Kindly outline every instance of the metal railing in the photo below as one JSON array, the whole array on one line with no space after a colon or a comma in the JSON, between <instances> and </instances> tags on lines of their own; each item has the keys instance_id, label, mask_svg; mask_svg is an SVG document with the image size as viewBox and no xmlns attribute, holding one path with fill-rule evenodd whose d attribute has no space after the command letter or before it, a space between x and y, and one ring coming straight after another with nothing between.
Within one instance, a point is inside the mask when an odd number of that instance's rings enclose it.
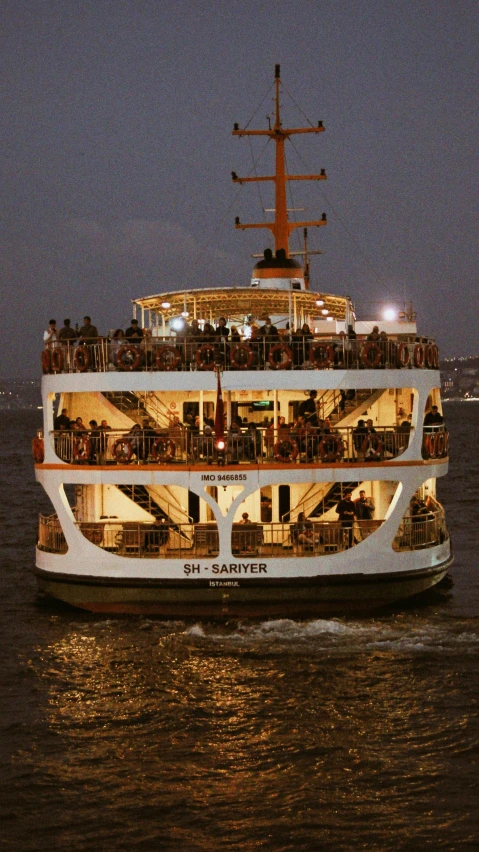
<instances>
[{"instance_id":1,"label":"metal railing","mask_svg":"<svg viewBox=\"0 0 479 852\"><path fill-rule=\"evenodd\" d=\"M389 426L376 426L373 431L357 427L336 427L329 432L313 427L287 427L279 429L264 428L232 429L225 435L225 450L219 450L212 430L195 431L176 425L170 429L156 428L141 429L138 425L129 430L62 430L49 433L57 456L66 463L95 465L128 464L184 465L207 464L276 463L299 464L304 463L327 464L338 462L359 463L386 461L400 456L408 447L411 434ZM448 452L448 440L435 447L434 458L445 457ZM431 448L429 437L424 436L424 453Z\"/></svg>"},{"instance_id":2,"label":"metal railing","mask_svg":"<svg viewBox=\"0 0 479 852\"><path fill-rule=\"evenodd\" d=\"M438 369L439 353L434 341L428 338L414 339L408 338L374 341L367 340L364 336L351 340L340 334L335 336L312 335L302 339L285 335L279 338L264 338L233 342L223 337L214 338L190 337L147 337L139 344L123 340L118 344L105 338L92 339L86 343L55 343L42 352L43 373L127 371L170 371L213 370L216 366L223 370L304 369L366 369L397 368Z\"/></svg>"},{"instance_id":3,"label":"metal railing","mask_svg":"<svg viewBox=\"0 0 479 852\"><path fill-rule=\"evenodd\" d=\"M276 558L326 555L341 552L360 543L371 535L383 524L384 520L361 520L347 525L338 521L310 521L307 525L296 523L269 523L233 524L231 535L231 551L238 556ZM218 556L219 548L218 528L215 522L194 524L144 523L108 519L96 522L77 522L77 527L88 540L103 549L120 556L143 558L193 558ZM449 539L443 510L435 510L424 516L407 516L403 518L392 546L395 551L408 551L433 547ZM42 550L57 553L66 553L67 547L57 516L40 516L38 546Z\"/></svg>"}]
</instances>

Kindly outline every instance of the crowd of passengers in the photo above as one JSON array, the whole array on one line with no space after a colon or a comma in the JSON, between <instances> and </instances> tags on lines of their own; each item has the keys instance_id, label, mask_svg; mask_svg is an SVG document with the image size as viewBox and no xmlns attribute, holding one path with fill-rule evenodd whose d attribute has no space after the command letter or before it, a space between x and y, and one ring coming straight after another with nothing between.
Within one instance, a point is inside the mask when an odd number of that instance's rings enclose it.
<instances>
[{"instance_id":1,"label":"crowd of passengers","mask_svg":"<svg viewBox=\"0 0 479 852\"><path fill-rule=\"evenodd\" d=\"M239 414L233 415L229 428L224 423L227 453L230 461L253 460L264 457L272 459L290 461L292 457L307 460L320 457L325 462L338 461L343 458L345 447L340 430L335 429L330 419L319 417L316 399L318 391L312 390L307 398L298 405L298 413L293 422L287 422L285 416L278 416L276 422L266 415L261 423L243 418ZM142 424L134 423L128 432L122 432L122 439L128 442L137 461L146 461L152 457L153 446L158 439L172 441L177 458L183 452L197 460L201 458L212 460L217 454L214 419L205 416L202 429L199 415L189 412L182 423L178 415L172 415L168 427L159 426L144 417ZM68 452L68 446L61 443L62 433L75 441L76 459L103 464L113 447L108 433L115 432L114 438L119 437L104 418L99 424L95 419L84 422L81 416L71 419L65 407L53 421L58 452ZM397 437L375 428L372 419L359 419L351 434L354 458L372 461L393 455L407 448L411 426L411 414L396 427ZM442 419L435 406L424 421Z\"/></svg>"},{"instance_id":2,"label":"crowd of passengers","mask_svg":"<svg viewBox=\"0 0 479 852\"><path fill-rule=\"evenodd\" d=\"M254 322L249 327L250 337L242 336L235 325L228 328L225 317L220 317L216 327L208 322L201 323L194 318L189 325L185 320L180 329L175 331L174 343L179 352L178 369L197 364L197 351L206 346L201 361L206 366L219 355L229 356L234 349L237 367L264 365L273 349L273 360L278 363L284 360L284 353L273 348L279 344L287 346L291 353L291 366L298 369L308 361L315 338L307 322L296 329L291 329L288 322L284 329L278 329L272 322L270 317L266 317L262 326ZM134 353L125 351L125 347L137 347L142 359L141 363L150 368L155 364L155 351L151 329L142 328L136 319L132 319L128 328L112 330L106 337L101 337L89 316L85 316L81 327L72 327L70 318L64 319L62 328L58 329L56 320L50 319L48 328L44 333L44 343L47 350L63 347L66 356L63 368L72 367L72 352L78 346L89 348L90 368L101 367L95 361L96 355L91 346L100 340L106 342L109 365L118 368L118 353L123 349L123 368L128 365L128 359L134 360ZM359 354L359 342L353 327L349 325L346 333L340 332L337 341L328 341L329 355L332 367L347 366L357 361ZM375 325L365 342L377 344L378 357L376 366L381 367L396 363L397 345L388 339L387 333ZM255 360L248 364L248 352L235 349L246 342Z\"/></svg>"}]
</instances>

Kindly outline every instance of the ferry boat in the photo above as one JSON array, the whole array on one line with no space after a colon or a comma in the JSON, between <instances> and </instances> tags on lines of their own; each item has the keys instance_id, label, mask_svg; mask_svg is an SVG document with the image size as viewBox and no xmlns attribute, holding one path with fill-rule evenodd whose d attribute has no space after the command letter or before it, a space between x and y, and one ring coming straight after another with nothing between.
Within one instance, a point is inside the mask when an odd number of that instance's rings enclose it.
<instances>
[{"instance_id":1,"label":"ferry boat","mask_svg":"<svg viewBox=\"0 0 479 852\"><path fill-rule=\"evenodd\" d=\"M441 411L438 349L433 338L419 335L414 315L406 310L397 320L357 319L350 297L315 291L309 283L308 249L295 256L288 245L291 231L326 225L325 214L311 221L291 221L286 189L291 181L327 179L325 171L307 175L288 174L284 147L295 134L324 132L322 123L301 128L284 127L281 118L281 79L278 65L274 82L274 125L262 130L233 128L235 137L262 136L276 146L274 175L232 176L235 184L268 181L274 186L275 205L271 222L244 224L236 218L236 229L269 228L275 244L254 265L251 281L242 286L198 287L133 299L136 320L125 336L51 341L42 354L44 428L34 441L35 473L52 502L53 514L40 516L35 570L41 592L80 608L101 613L141 613L172 617L293 617L374 610L424 592L442 580L453 560L443 507L436 497L436 480L448 469L448 435Z\"/></svg>"}]
</instances>

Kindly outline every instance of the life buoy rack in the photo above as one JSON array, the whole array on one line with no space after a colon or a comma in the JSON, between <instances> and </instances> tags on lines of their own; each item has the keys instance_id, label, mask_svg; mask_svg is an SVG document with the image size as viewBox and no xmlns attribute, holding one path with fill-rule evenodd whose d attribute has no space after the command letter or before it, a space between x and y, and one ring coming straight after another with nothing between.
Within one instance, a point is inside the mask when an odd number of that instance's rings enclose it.
<instances>
[{"instance_id":1,"label":"life buoy rack","mask_svg":"<svg viewBox=\"0 0 479 852\"><path fill-rule=\"evenodd\" d=\"M153 459L160 462L167 462L174 458L176 450L175 442L167 436L158 436L153 442L151 451Z\"/></svg>"},{"instance_id":2,"label":"life buoy rack","mask_svg":"<svg viewBox=\"0 0 479 852\"><path fill-rule=\"evenodd\" d=\"M315 367L321 369L330 366L334 361L335 353L332 345L323 343L317 343L312 345L309 352L309 360Z\"/></svg>"},{"instance_id":3,"label":"life buoy rack","mask_svg":"<svg viewBox=\"0 0 479 852\"><path fill-rule=\"evenodd\" d=\"M51 349L44 349L41 354L42 368L44 374L50 373L51 369Z\"/></svg>"},{"instance_id":4,"label":"life buoy rack","mask_svg":"<svg viewBox=\"0 0 479 852\"><path fill-rule=\"evenodd\" d=\"M43 463L44 459L44 442L42 438L38 436L35 436L32 441L32 454L35 462L41 464Z\"/></svg>"},{"instance_id":5,"label":"life buoy rack","mask_svg":"<svg viewBox=\"0 0 479 852\"><path fill-rule=\"evenodd\" d=\"M82 345L76 347L74 354L74 365L76 370L80 372L85 372L88 368L90 364L90 354L86 346Z\"/></svg>"},{"instance_id":6,"label":"life buoy rack","mask_svg":"<svg viewBox=\"0 0 479 852\"><path fill-rule=\"evenodd\" d=\"M133 452L133 448L131 440L124 438L118 438L115 442L112 449L112 454L117 462L126 462L130 461Z\"/></svg>"},{"instance_id":7,"label":"life buoy rack","mask_svg":"<svg viewBox=\"0 0 479 852\"><path fill-rule=\"evenodd\" d=\"M381 358L381 350L378 344L372 341L369 341L363 346L361 354L361 359L364 366L374 368L380 364Z\"/></svg>"},{"instance_id":8,"label":"life buoy rack","mask_svg":"<svg viewBox=\"0 0 479 852\"><path fill-rule=\"evenodd\" d=\"M320 442L318 450L321 459L328 461L338 461L343 457L344 446L343 442L339 436L333 435L323 436Z\"/></svg>"},{"instance_id":9,"label":"life buoy rack","mask_svg":"<svg viewBox=\"0 0 479 852\"><path fill-rule=\"evenodd\" d=\"M403 342L398 346L397 357L397 362L400 367L408 367L410 364L410 353L408 345Z\"/></svg>"},{"instance_id":10,"label":"life buoy rack","mask_svg":"<svg viewBox=\"0 0 479 852\"><path fill-rule=\"evenodd\" d=\"M362 452L364 453L365 459L376 460L380 459L382 454L383 444L381 438L376 434L372 433L365 437L362 443Z\"/></svg>"},{"instance_id":11,"label":"life buoy rack","mask_svg":"<svg viewBox=\"0 0 479 852\"><path fill-rule=\"evenodd\" d=\"M99 527L86 527L82 528L82 532L86 539L92 543L96 545L100 545L102 541L103 537L103 530Z\"/></svg>"},{"instance_id":12,"label":"life buoy rack","mask_svg":"<svg viewBox=\"0 0 479 852\"><path fill-rule=\"evenodd\" d=\"M427 369L434 369L434 350L432 344L427 344L425 347L425 353L424 355L425 365Z\"/></svg>"},{"instance_id":13,"label":"life buoy rack","mask_svg":"<svg viewBox=\"0 0 479 852\"><path fill-rule=\"evenodd\" d=\"M292 353L290 348L285 344L275 344L270 350L268 356L268 363L275 369L287 369L291 366L292 360ZM284 353L286 357L278 361L275 359L275 355L280 352L280 353Z\"/></svg>"},{"instance_id":14,"label":"life buoy rack","mask_svg":"<svg viewBox=\"0 0 479 852\"><path fill-rule=\"evenodd\" d=\"M155 363L159 370L167 371L171 371L175 370L181 359L180 353L176 347L171 345L162 345L157 349Z\"/></svg>"},{"instance_id":15,"label":"life buoy rack","mask_svg":"<svg viewBox=\"0 0 479 852\"><path fill-rule=\"evenodd\" d=\"M84 461L89 460L91 456L92 448L91 442L88 436L78 436L73 443L73 459L76 461Z\"/></svg>"},{"instance_id":16,"label":"life buoy rack","mask_svg":"<svg viewBox=\"0 0 479 852\"><path fill-rule=\"evenodd\" d=\"M230 350L230 364L235 369L248 369L252 366L254 359L254 354L250 347L245 343L240 343ZM245 356L244 361L240 357L243 352Z\"/></svg>"},{"instance_id":17,"label":"life buoy rack","mask_svg":"<svg viewBox=\"0 0 479 852\"><path fill-rule=\"evenodd\" d=\"M215 366L215 347L211 344L204 344L197 349L195 357L197 367L202 370L213 370Z\"/></svg>"},{"instance_id":18,"label":"life buoy rack","mask_svg":"<svg viewBox=\"0 0 479 852\"><path fill-rule=\"evenodd\" d=\"M63 353L62 349L58 345L51 350L51 371L58 373L62 371L64 362Z\"/></svg>"},{"instance_id":19,"label":"life buoy rack","mask_svg":"<svg viewBox=\"0 0 479 852\"><path fill-rule=\"evenodd\" d=\"M414 366L417 368L423 368L425 361L425 348L423 344L416 344L414 348L413 358Z\"/></svg>"},{"instance_id":20,"label":"life buoy rack","mask_svg":"<svg viewBox=\"0 0 479 852\"><path fill-rule=\"evenodd\" d=\"M132 344L125 344L118 349L115 356L115 363L119 370L126 371L133 371L138 369L141 364L141 352L138 347Z\"/></svg>"},{"instance_id":21,"label":"life buoy rack","mask_svg":"<svg viewBox=\"0 0 479 852\"><path fill-rule=\"evenodd\" d=\"M299 449L298 444L291 438L285 438L278 440L274 446L274 456L277 461L284 462L291 462L295 460L298 455Z\"/></svg>"}]
</instances>

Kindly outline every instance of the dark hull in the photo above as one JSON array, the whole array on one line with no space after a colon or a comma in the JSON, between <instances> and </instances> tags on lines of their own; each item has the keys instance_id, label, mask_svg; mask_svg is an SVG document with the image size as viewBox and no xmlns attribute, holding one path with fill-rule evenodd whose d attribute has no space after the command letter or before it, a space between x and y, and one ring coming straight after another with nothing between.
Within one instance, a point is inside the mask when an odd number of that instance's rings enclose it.
<instances>
[{"instance_id":1,"label":"dark hull","mask_svg":"<svg viewBox=\"0 0 479 852\"><path fill-rule=\"evenodd\" d=\"M170 618L197 617L221 618L232 617L298 617L308 615L326 615L367 612L398 602L427 591L443 579L453 561L451 557L439 566L418 571L376 576L360 575L277 580L262 580L219 581L213 586L204 581L153 581L97 579L55 574L36 568L39 589L43 594L82 609L97 613L138 614L163 616Z\"/></svg>"}]
</instances>

